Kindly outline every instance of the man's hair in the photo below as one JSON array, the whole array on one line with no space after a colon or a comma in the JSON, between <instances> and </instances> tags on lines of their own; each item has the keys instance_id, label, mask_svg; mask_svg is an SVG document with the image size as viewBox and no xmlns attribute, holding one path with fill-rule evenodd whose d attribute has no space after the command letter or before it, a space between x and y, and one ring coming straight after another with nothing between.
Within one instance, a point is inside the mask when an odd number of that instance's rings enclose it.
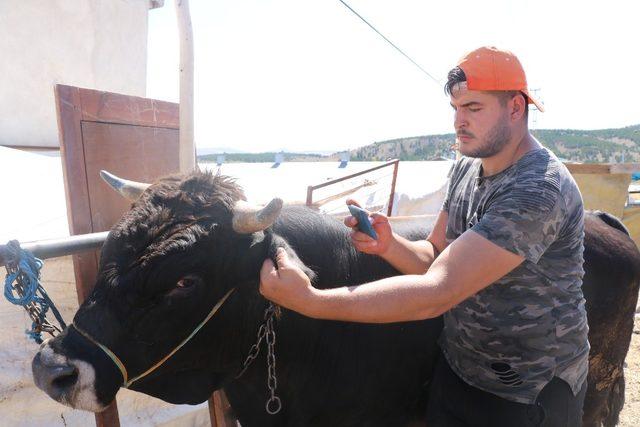
<instances>
[{"instance_id":1,"label":"man's hair","mask_svg":"<svg viewBox=\"0 0 640 427\"><path fill-rule=\"evenodd\" d=\"M447 81L445 85L444 90L447 95L451 95L455 85L467 81L466 75L460 67L457 66L450 70L447 77ZM518 94L521 94L525 100L525 106L524 117L528 119L528 97L523 93L519 91L487 91L490 93L494 94L500 101L503 106L512 98Z\"/></svg>"}]
</instances>

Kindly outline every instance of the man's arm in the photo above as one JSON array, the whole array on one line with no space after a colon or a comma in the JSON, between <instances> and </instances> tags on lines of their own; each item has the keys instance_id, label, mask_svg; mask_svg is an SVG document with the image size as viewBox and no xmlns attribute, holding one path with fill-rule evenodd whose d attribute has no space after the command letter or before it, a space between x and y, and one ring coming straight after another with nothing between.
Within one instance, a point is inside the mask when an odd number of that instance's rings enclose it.
<instances>
[{"instance_id":1,"label":"man's arm","mask_svg":"<svg viewBox=\"0 0 640 427\"><path fill-rule=\"evenodd\" d=\"M387 217L380 214L371 214L372 224L379 237L376 241L364 233L356 231L352 234L352 241L357 250L363 252L380 256L403 274L424 274L429 268L439 253L443 251L446 246L446 238L445 234L448 215L446 211L440 211L433 228L426 240L416 241L410 241L392 231ZM346 226L355 227L357 223L354 217L348 217L345 221Z\"/></svg>"},{"instance_id":2,"label":"man's arm","mask_svg":"<svg viewBox=\"0 0 640 427\"><path fill-rule=\"evenodd\" d=\"M358 286L319 290L312 287L304 273L290 263L284 251L279 251L277 258L279 267L277 271L270 260L265 261L261 273L260 291L265 297L279 304L310 317L346 321L373 323L385 323L416 320L434 317L440 315L467 298L499 279L518 266L525 259L496 245L473 231L467 231L448 246L434 262L426 274L393 277Z\"/></svg>"},{"instance_id":3,"label":"man's arm","mask_svg":"<svg viewBox=\"0 0 640 427\"><path fill-rule=\"evenodd\" d=\"M447 211L440 211L434 224L434 226L426 240L416 241L410 241L394 233L393 234L394 238L388 249L383 253L379 255L403 274L424 274L429 268L437 257L446 248L446 238L445 234L448 215Z\"/></svg>"}]
</instances>

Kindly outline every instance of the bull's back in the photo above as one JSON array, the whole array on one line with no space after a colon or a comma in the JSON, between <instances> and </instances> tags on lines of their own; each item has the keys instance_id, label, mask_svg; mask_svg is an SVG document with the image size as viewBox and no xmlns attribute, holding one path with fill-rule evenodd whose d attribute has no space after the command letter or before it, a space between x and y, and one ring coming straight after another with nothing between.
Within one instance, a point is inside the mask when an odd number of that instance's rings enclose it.
<instances>
[{"instance_id":1,"label":"bull's back","mask_svg":"<svg viewBox=\"0 0 640 427\"><path fill-rule=\"evenodd\" d=\"M280 323L289 327L287 335L278 338L282 346L296 350L283 355L279 366L298 365L309 387L296 390L306 396L301 403L313 421L297 420L303 424L328 425L350 425L349 416L355 424L366 418L366 425L397 425L414 417L422 417L426 400L426 387L437 356L437 339L442 328L441 319L390 324L367 324L313 320L286 310ZM325 288L359 284L399 274L396 270L379 257L358 253L350 243L349 230L339 219L315 213L305 208L285 208L279 220L274 226L274 232L285 238L305 264L317 273L316 287ZM409 238L424 238L427 231L409 227L401 232Z\"/></svg>"},{"instance_id":2,"label":"bull's back","mask_svg":"<svg viewBox=\"0 0 640 427\"><path fill-rule=\"evenodd\" d=\"M353 247L350 240L350 229L345 226L340 219L327 215L321 214L306 207L298 206L284 208L280 217L274 226L274 231L286 239L289 244L295 249L303 262L318 274L318 282L313 284L319 287L324 288L355 285L395 275L401 274L380 257L357 252ZM394 225L394 231L411 240L425 239L430 229L423 223L416 221Z\"/></svg>"}]
</instances>

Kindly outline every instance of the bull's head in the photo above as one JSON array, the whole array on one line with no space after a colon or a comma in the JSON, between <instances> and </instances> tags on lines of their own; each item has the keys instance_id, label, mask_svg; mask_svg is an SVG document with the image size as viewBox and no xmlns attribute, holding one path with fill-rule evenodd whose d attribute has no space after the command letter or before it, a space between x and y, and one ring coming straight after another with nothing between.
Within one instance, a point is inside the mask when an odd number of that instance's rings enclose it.
<instances>
[{"instance_id":1,"label":"bull's head","mask_svg":"<svg viewBox=\"0 0 640 427\"><path fill-rule=\"evenodd\" d=\"M309 273L283 239L274 234L270 227L278 217L283 202L276 198L263 209L255 209L245 201L242 191L231 178L207 173L195 173L185 177L169 177L149 187L109 176L112 186L129 198L136 199L131 208L112 229L102 249L98 276L95 288L76 313L72 325L59 336L43 344L32 365L35 383L57 401L81 409L100 411L112 401L123 382L124 373L109 353L121 362L130 379L144 372L167 355L205 319L213 307L234 289L219 310L188 343L154 371L128 387L173 403L198 403L206 400L212 392L233 379L253 341L267 303L258 293L259 268L265 258L274 256L276 248L282 246Z\"/></svg>"}]
</instances>

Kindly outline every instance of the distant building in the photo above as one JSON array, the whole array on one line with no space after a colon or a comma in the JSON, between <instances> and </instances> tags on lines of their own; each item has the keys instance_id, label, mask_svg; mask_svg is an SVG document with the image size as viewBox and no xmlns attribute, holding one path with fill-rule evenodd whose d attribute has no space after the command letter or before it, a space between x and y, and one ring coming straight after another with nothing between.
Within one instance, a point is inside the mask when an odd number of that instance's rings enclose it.
<instances>
[{"instance_id":1,"label":"distant building","mask_svg":"<svg viewBox=\"0 0 640 427\"><path fill-rule=\"evenodd\" d=\"M344 152L340 153L340 163L339 168L345 168L347 165L350 159L350 152L346 151L348 152Z\"/></svg>"},{"instance_id":2,"label":"distant building","mask_svg":"<svg viewBox=\"0 0 640 427\"><path fill-rule=\"evenodd\" d=\"M124 1L86 0L21 0L17 1L0 1L0 58L0 74L2 81L0 88L0 145L37 148L55 148L59 146L54 97L54 84L63 84L145 97L146 93L148 10L163 5L163 0L128 0Z\"/></svg>"}]
</instances>

